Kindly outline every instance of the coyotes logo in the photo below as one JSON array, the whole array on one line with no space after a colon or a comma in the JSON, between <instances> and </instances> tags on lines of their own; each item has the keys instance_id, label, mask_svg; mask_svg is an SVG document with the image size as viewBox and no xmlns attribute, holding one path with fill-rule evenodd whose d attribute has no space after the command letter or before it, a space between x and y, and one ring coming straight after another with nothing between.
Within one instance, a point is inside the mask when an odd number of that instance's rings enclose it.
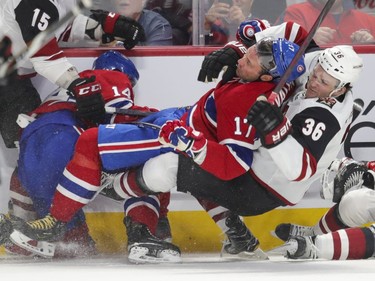
<instances>
[{"instance_id":1,"label":"coyotes logo","mask_svg":"<svg viewBox=\"0 0 375 281\"><path fill-rule=\"evenodd\" d=\"M324 104L330 107L331 109L334 106L337 101L336 100L336 99L328 97L324 98L319 98L317 102Z\"/></svg>"}]
</instances>

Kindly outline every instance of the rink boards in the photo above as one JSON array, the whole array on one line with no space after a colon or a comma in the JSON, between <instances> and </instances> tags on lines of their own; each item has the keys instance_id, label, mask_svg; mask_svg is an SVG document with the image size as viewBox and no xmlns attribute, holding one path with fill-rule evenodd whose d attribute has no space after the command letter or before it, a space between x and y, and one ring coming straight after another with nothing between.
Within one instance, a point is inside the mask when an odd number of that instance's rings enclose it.
<instances>
[{"instance_id":1,"label":"rink boards","mask_svg":"<svg viewBox=\"0 0 375 281\"><path fill-rule=\"evenodd\" d=\"M212 48L202 48L182 47L173 49L141 48L130 51L125 51L118 49L131 58L135 64L140 74L140 80L135 88L136 104L159 108L190 105L208 90L216 85L215 83L201 83L196 80L201 63L205 54L213 50ZM201 208L193 198L173 192L171 201L169 217L172 228L174 243L181 247L181 251L194 252L198 251L207 252L220 251L224 237L211 219ZM346 155L362 160L375 160L375 97L373 93L373 74L375 70L375 46L361 46L356 48L365 61L364 73L354 87L355 97L363 99L365 103L364 109L354 124L345 145L345 149L340 153L339 157ZM245 222L259 239L263 248L266 250L282 243L269 234L279 222L291 222L310 225L314 224L332 204L319 198L319 184L315 184L300 204L292 208L281 208L260 216L245 218ZM100 197L85 208L90 229L92 235L97 242L99 249L105 252L118 252L126 246L126 237L123 222L122 204ZM9 187L9 177L16 164L17 158L17 151L8 149L0 142L0 191L2 195L0 199L0 212L7 212L7 207ZM66 49L65 51L70 60L78 67L79 71L90 68L95 57L108 49ZM37 76L33 81L38 90L45 96L54 88L52 84Z\"/></svg>"}]
</instances>

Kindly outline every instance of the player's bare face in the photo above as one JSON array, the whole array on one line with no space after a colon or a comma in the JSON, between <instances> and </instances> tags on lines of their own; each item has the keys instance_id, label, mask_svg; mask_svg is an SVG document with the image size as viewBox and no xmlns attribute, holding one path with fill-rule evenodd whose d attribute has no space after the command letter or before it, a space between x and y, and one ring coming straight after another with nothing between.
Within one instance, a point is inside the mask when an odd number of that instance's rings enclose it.
<instances>
[{"instance_id":1,"label":"player's bare face","mask_svg":"<svg viewBox=\"0 0 375 281\"><path fill-rule=\"evenodd\" d=\"M258 80L263 71L263 70L259 62L258 56L256 52L256 47L255 45L251 47L250 47L245 55L238 62L237 70L236 72L238 77L245 81L251 82L254 81Z\"/></svg>"},{"instance_id":2,"label":"player's bare face","mask_svg":"<svg viewBox=\"0 0 375 281\"><path fill-rule=\"evenodd\" d=\"M316 65L310 75L307 84L306 98L314 98L318 97L320 98L329 97L330 93L334 90L335 90L339 82L339 81L326 72L319 64Z\"/></svg>"}]
</instances>

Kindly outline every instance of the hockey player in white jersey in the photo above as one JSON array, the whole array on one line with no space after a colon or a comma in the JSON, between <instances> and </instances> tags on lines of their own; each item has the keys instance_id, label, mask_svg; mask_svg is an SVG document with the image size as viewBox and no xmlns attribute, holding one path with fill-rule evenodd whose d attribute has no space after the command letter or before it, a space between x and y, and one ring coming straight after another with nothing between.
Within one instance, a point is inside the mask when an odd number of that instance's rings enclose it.
<instances>
[{"instance_id":1,"label":"hockey player in white jersey","mask_svg":"<svg viewBox=\"0 0 375 281\"><path fill-rule=\"evenodd\" d=\"M19 113L28 113L37 107L41 102L39 95L28 78L38 73L59 87L72 90L75 94L77 99L78 114L94 123L100 123L105 114L103 101L99 92L91 90L101 86L93 79L89 81L80 79L77 69L71 64L65 56L63 50L59 47L58 42L75 42L85 40L96 41L104 44L116 41L123 41L125 48L131 49L140 41L144 40L144 32L142 27L135 21L119 14L96 10L89 17L82 15L76 16L73 21L64 24L53 34L52 39L39 49L30 59L23 62L18 62L18 74L20 78L17 82L12 83L1 89L1 103L3 107L0 127L1 133L8 148L15 147L14 141L18 139L18 129L15 121ZM26 49L35 36L63 18L77 4L75 0L54 1L44 0L31 1L21 0L3 0L1 6L0 27L4 35L8 36L12 42L12 54L17 55ZM79 94L81 90L86 88L90 90L84 96Z\"/></svg>"},{"instance_id":2,"label":"hockey player in white jersey","mask_svg":"<svg viewBox=\"0 0 375 281\"><path fill-rule=\"evenodd\" d=\"M375 222L375 186L374 182L375 172L375 161L364 162L345 157L333 162L323 175L321 181L322 185L321 194L322 198L336 203L324 214L314 226L306 226L287 223L283 223L278 225L275 230L275 235L282 240L287 241L285 245L281 248L287 257L295 259L321 258L326 259L363 259L375 256L374 246L375 236L374 225L368 228L363 226ZM335 175L332 181L332 173Z\"/></svg>"}]
</instances>

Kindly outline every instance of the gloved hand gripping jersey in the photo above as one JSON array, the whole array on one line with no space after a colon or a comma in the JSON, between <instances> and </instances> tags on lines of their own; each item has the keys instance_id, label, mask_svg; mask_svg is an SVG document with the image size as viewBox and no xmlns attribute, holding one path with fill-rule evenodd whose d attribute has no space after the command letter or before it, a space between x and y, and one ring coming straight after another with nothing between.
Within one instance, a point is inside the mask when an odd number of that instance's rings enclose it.
<instances>
[{"instance_id":1,"label":"gloved hand gripping jersey","mask_svg":"<svg viewBox=\"0 0 375 281\"><path fill-rule=\"evenodd\" d=\"M279 108L275 105L273 105L266 101L256 101L249 111L247 117L248 123L254 126L263 146L269 148L273 147L277 145L286 139L288 135L292 132L292 126L289 120L284 116Z\"/></svg>"},{"instance_id":2,"label":"gloved hand gripping jersey","mask_svg":"<svg viewBox=\"0 0 375 281\"><path fill-rule=\"evenodd\" d=\"M90 78L79 78L73 81L68 88L69 94L75 97L76 101L77 109L77 113L79 117L86 121L97 125L103 122L105 117L105 104L104 100L102 96L101 85L95 81L95 76L91 76Z\"/></svg>"},{"instance_id":3,"label":"gloved hand gripping jersey","mask_svg":"<svg viewBox=\"0 0 375 281\"><path fill-rule=\"evenodd\" d=\"M227 68L222 77L223 84L229 81L236 75L237 64L238 60L243 57L247 50L247 49L241 42L232 41L225 45L222 49L212 52L205 57L200 70L198 77L198 81L205 82L211 82L215 79L217 79L220 73L225 66Z\"/></svg>"},{"instance_id":4,"label":"gloved hand gripping jersey","mask_svg":"<svg viewBox=\"0 0 375 281\"><path fill-rule=\"evenodd\" d=\"M164 145L168 146L172 148L177 152L182 152L186 153L189 157L193 158L198 164L203 161L206 153L207 140L202 133L194 130L190 127L185 125L182 121L178 120L174 120L172 121L167 121L161 128L159 134L159 142Z\"/></svg>"}]
</instances>

